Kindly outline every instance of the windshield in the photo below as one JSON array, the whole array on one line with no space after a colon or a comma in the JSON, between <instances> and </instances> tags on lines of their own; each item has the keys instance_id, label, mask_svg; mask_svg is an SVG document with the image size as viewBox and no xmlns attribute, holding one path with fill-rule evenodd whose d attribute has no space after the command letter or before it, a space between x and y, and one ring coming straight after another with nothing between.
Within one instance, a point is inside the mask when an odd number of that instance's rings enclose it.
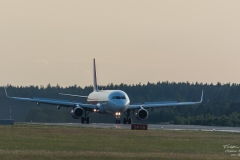
<instances>
[{"instance_id":1,"label":"windshield","mask_svg":"<svg viewBox=\"0 0 240 160\"><path fill-rule=\"evenodd\" d=\"M126 99L126 97L124 96L113 96L112 99Z\"/></svg>"}]
</instances>

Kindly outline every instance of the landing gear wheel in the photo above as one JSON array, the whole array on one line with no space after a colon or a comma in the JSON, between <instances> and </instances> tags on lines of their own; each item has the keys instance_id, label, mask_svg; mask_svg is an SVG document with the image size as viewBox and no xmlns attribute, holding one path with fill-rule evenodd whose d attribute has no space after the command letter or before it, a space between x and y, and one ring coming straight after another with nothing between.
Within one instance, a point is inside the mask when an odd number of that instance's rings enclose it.
<instances>
[{"instance_id":1,"label":"landing gear wheel","mask_svg":"<svg viewBox=\"0 0 240 160\"><path fill-rule=\"evenodd\" d=\"M85 107L83 117L81 117L81 122L83 125L86 120L86 124L89 124L90 120L90 119L91 118L87 117L91 112L92 111L87 111Z\"/></svg>"},{"instance_id":2,"label":"landing gear wheel","mask_svg":"<svg viewBox=\"0 0 240 160\"><path fill-rule=\"evenodd\" d=\"M127 123L127 119L125 117L123 120L123 124L126 124Z\"/></svg>"},{"instance_id":3,"label":"landing gear wheel","mask_svg":"<svg viewBox=\"0 0 240 160\"><path fill-rule=\"evenodd\" d=\"M116 119L116 124L120 124L120 119Z\"/></svg>"},{"instance_id":4,"label":"landing gear wheel","mask_svg":"<svg viewBox=\"0 0 240 160\"><path fill-rule=\"evenodd\" d=\"M85 120L83 116L81 119L81 122L83 125Z\"/></svg>"},{"instance_id":5,"label":"landing gear wheel","mask_svg":"<svg viewBox=\"0 0 240 160\"><path fill-rule=\"evenodd\" d=\"M128 124L131 124L132 122L132 118L129 118L128 120Z\"/></svg>"},{"instance_id":6,"label":"landing gear wheel","mask_svg":"<svg viewBox=\"0 0 240 160\"><path fill-rule=\"evenodd\" d=\"M89 124L90 120L90 118L88 116L86 119L86 123Z\"/></svg>"},{"instance_id":7,"label":"landing gear wheel","mask_svg":"<svg viewBox=\"0 0 240 160\"><path fill-rule=\"evenodd\" d=\"M129 123L127 124L130 124L132 123L132 119L128 117L130 117L130 110L128 108L128 110L124 112L124 113L126 117L126 118L123 119L123 123L125 124Z\"/></svg>"}]
</instances>

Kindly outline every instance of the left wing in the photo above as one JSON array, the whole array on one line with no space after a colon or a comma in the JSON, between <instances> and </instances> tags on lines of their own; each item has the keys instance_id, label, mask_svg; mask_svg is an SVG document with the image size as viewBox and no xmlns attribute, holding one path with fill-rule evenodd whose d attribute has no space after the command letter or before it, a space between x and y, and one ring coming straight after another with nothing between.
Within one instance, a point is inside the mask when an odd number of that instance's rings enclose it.
<instances>
[{"instance_id":1,"label":"left wing","mask_svg":"<svg viewBox=\"0 0 240 160\"><path fill-rule=\"evenodd\" d=\"M88 109L97 109L97 105L88 104L84 104L79 102L70 101L66 100L53 99L43 98L36 98L38 97L30 98L14 97L12 97L8 96L6 88L4 86L5 90L6 96L9 98L17 100L28 101L37 103L37 105L41 104L45 104L56 105L66 107L79 107L77 106L82 107Z\"/></svg>"},{"instance_id":2,"label":"left wing","mask_svg":"<svg viewBox=\"0 0 240 160\"><path fill-rule=\"evenodd\" d=\"M203 90L202 93L201 100L198 102L162 102L148 103L133 105L129 105L128 109L135 109L146 108L144 109L153 108L158 108L162 107L175 106L191 105L194 105L202 103L203 99Z\"/></svg>"}]
</instances>

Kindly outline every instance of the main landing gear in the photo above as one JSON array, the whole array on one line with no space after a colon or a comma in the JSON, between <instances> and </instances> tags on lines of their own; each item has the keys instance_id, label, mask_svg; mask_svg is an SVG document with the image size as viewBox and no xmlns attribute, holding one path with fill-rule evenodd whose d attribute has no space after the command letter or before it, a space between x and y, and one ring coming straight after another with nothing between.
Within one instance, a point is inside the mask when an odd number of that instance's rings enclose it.
<instances>
[{"instance_id":1,"label":"main landing gear","mask_svg":"<svg viewBox=\"0 0 240 160\"><path fill-rule=\"evenodd\" d=\"M126 123L131 124L132 122L132 118L128 118L130 117L130 110L125 111L124 113L126 117L126 118L123 119L123 124L128 124Z\"/></svg>"},{"instance_id":2,"label":"main landing gear","mask_svg":"<svg viewBox=\"0 0 240 160\"><path fill-rule=\"evenodd\" d=\"M87 117L91 112L86 110L85 108L84 110L84 115L85 116L81 117L81 123L87 122L85 123L88 124L89 124L90 120L90 119L91 118Z\"/></svg>"}]
</instances>

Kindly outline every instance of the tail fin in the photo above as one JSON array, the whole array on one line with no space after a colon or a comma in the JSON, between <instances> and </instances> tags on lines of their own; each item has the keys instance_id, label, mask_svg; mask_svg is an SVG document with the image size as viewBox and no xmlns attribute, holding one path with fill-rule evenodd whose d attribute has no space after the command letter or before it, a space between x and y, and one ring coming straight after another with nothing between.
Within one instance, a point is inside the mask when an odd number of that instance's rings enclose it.
<instances>
[{"instance_id":1,"label":"tail fin","mask_svg":"<svg viewBox=\"0 0 240 160\"><path fill-rule=\"evenodd\" d=\"M98 91L97 78L96 68L95 59L93 59L93 91L99 92Z\"/></svg>"}]
</instances>

